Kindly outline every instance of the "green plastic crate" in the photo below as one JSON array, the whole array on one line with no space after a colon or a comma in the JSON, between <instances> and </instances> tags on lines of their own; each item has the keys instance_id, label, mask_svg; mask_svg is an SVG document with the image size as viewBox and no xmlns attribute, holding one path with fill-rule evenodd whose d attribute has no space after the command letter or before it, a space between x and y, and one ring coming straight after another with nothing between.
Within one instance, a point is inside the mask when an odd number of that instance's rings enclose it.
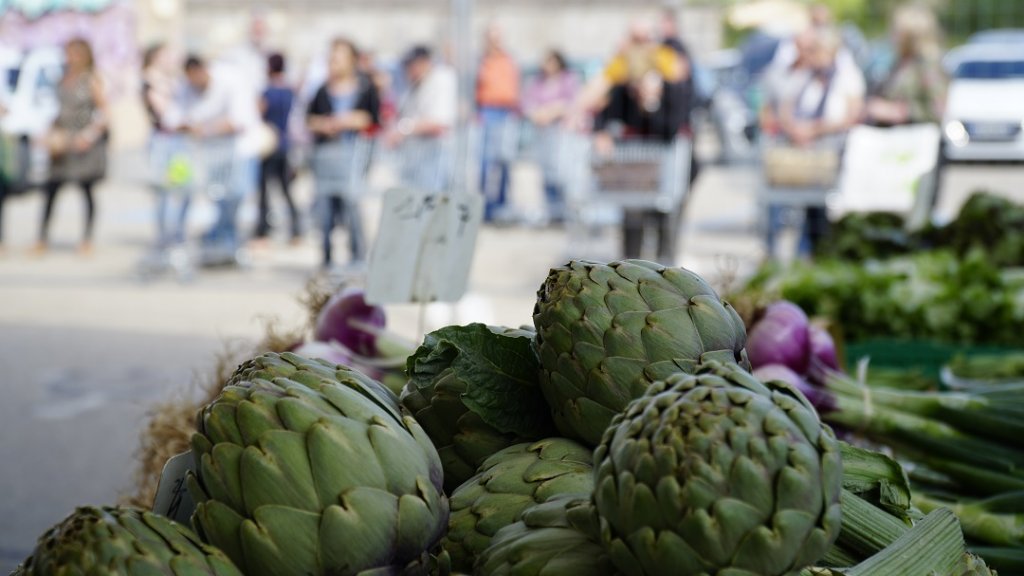
<instances>
[{"instance_id":1,"label":"green plastic crate","mask_svg":"<svg viewBox=\"0 0 1024 576\"><path fill-rule=\"evenodd\" d=\"M846 342L844 349L844 358L849 373L856 373L857 366L862 358L870 357L869 374L873 368L889 371L899 371L917 374L936 383L941 382L941 369L956 356L962 354L969 356L1020 353L1020 349L1002 347L961 345L923 340L885 339L875 339L870 341Z\"/></svg>"}]
</instances>

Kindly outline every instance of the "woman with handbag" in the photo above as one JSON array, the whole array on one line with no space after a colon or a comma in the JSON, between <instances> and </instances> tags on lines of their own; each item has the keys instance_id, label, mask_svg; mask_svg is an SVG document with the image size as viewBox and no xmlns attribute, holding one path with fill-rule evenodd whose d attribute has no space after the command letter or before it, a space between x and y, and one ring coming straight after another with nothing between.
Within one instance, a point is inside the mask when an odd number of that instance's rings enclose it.
<instances>
[{"instance_id":1,"label":"woman with handbag","mask_svg":"<svg viewBox=\"0 0 1024 576\"><path fill-rule=\"evenodd\" d=\"M86 204L86 216L83 239L78 251L84 254L91 253L95 206L93 192L95 183L105 175L107 159L107 125L106 100L100 77L96 74L92 49L86 41L80 38L71 40L65 47L65 72L58 86L59 113L44 140L51 157L50 176L45 188L46 197L39 238L35 251L42 254L48 247L48 230L56 196L65 183L76 182L81 187Z\"/></svg>"}]
</instances>

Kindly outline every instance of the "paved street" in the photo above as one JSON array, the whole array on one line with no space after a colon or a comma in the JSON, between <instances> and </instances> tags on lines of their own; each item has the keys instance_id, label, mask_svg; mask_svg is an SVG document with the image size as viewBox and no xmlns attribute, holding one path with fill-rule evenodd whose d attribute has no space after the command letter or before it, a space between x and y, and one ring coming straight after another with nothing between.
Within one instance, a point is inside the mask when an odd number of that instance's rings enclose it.
<instances>
[{"instance_id":1,"label":"paved street","mask_svg":"<svg viewBox=\"0 0 1024 576\"><path fill-rule=\"evenodd\" d=\"M318 246L311 234L300 247L286 247L283 241L257 254L248 270L202 270L192 283L182 284L169 277L143 283L134 270L151 237L151 198L136 176L140 154L119 154L112 178L98 193L99 219L95 254L82 258L74 250L81 228L81 197L71 188L59 197L51 252L42 257L29 256L42 204L38 194L12 199L5 208L5 252L0 258L0 440L0 573L5 573L29 552L36 536L79 504L111 503L132 488L133 456L149 405L174 394L188 394L194 371L208 370L224 340L259 338L262 318L277 318L286 326L301 324L305 315L295 298L318 265ZM469 294L459 306L432 306L426 314L427 330L452 322L481 321L514 325L529 323L534 294L549 268L572 254L562 229L485 228L480 235ZM754 190L758 176L752 167L706 166L690 203L680 262L715 282L750 272L762 257L755 231ZM1024 166L953 166L946 176L940 213L953 214L968 192L980 188L1006 193L1024 201ZM389 307L392 328L410 337L417 337L418 308L411 306ZM522 165L515 170L516 196L525 206L536 200L537 173ZM193 213L196 232L213 215L210 206L200 204ZM586 246L597 254L616 247L613 234ZM308 202L308 183L302 184L299 194ZM251 209L242 215L251 222Z\"/></svg>"}]
</instances>

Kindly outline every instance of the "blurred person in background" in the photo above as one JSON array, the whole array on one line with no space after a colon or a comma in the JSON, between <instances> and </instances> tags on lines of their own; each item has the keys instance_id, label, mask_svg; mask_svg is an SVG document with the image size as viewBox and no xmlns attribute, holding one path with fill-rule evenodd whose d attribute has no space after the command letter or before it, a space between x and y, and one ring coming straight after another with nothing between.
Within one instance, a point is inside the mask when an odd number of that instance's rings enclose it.
<instances>
[{"instance_id":1,"label":"blurred person in background","mask_svg":"<svg viewBox=\"0 0 1024 576\"><path fill-rule=\"evenodd\" d=\"M15 175L7 173L7 168L13 164L9 159L9 155L13 155L14 151L11 147L13 143L13 139L9 138L4 134L0 134L0 257L6 252L3 243L3 210L5 201L12 185L11 179ZM0 81L0 121L7 115L10 95L6 81Z\"/></svg>"},{"instance_id":2,"label":"blurred person in background","mask_svg":"<svg viewBox=\"0 0 1024 576\"><path fill-rule=\"evenodd\" d=\"M159 182L153 187L157 197L155 218L157 227L157 250L161 251L184 242L185 228L190 200L190 193L173 194L167 187L165 181L170 172L172 162L179 161L182 152L181 137L175 132L181 120L174 95L178 89L177 66L169 48L164 43L157 43L146 50L143 55L142 86L142 96L150 127L150 149L151 169ZM168 222L173 213L173 222Z\"/></svg>"},{"instance_id":3,"label":"blurred person in background","mask_svg":"<svg viewBox=\"0 0 1024 576\"><path fill-rule=\"evenodd\" d=\"M586 84L573 108L571 122L576 128L582 125L581 119L586 113L599 111L607 105L612 92L628 85L638 85L639 79L652 70L667 82L673 84L678 84L689 76L688 63L679 57L675 49L655 40L650 24L643 20L635 20L630 24L627 36L601 73ZM601 139L601 144L611 144L611 139Z\"/></svg>"},{"instance_id":4,"label":"blurred person in background","mask_svg":"<svg viewBox=\"0 0 1024 576\"><path fill-rule=\"evenodd\" d=\"M350 41L345 39L337 39L332 42L330 53L328 78L315 94L307 110L307 125L314 137L315 145L321 145L340 139L353 138L361 132L370 131L380 124L380 97L376 86L372 79L358 70L359 49ZM350 259L353 265L357 265L365 259L365 242L359 205L346 200L344 194L353 192L340 190L317 190L318 197L324 202L322 219L323 247L323 265L326 269L332 265L331 233L337 224L348 227Z\"/></svg>"},{"instance_id":5,"label":"blurred person in background","mask_svg":"<svg viewBox=\"0 0 1024 576\"><path fill-rule=\"evenodd\" d=\"M899 7L894 13L891 25L890 35L896 54L896 62L887 76L868 98L864 116L865 122L871 125L884 127L918 123L939 123L944 111L948 80L941 63L942 52L940 27L934 12L922 5L911 4ZM935 176L932 180L930 204L933 208L938 202L945 165L945 155L939 147Z\"/></svg>"},{"instance_id":6,"label":"blurred person in background","mask_svg":"<svg viewBox=\"0 0 1024 576\"><path fill-rule=\"evenodd\" d=\"M476 100L482 125L483 135L481 174L481 188L484 192L486 201L484 215L484 221L507 218L507 214L501 213L505 210L509 175L508 163L501 157L502 131L515 114L519 103L519 70L515 61L504 48L500 28L492 22L487 28L485 34L485 51L477 73Z\"/></svg>"},{"instance_id":7,"label":"blurred person in background","mask_svg":"<svg viewBox=\"0 0 1024 576\"><path fill-rule=\"evenodd\" d=\"M791 145L803 148L833 149L840 158L847 132L858 123L863 112L866 90L864 77L858 67L841 64L839 56L842 41L839 31L833 28L819 28L814 31L805 55L805 69L796 73L781 96L778 108L778 138ZM828 222L824 207L811 207L806 210L805 225L798 252L809 256L827 232ZM768 240L769 251L773 250L774 238L772 233Z\"/></svg>"},{"instance_id":8,"label":"blurred person in background","mask_svg":"<svg viewBox=\"0 0 1024 576\"><path fill-rule=\"evenodd\" d=\"M270 231L269 187L272 179L279 186L288 210L290 227L290 242L295 245L300 239L300 225L298 212L291 194L288 155L290 146L289 131L289 121L296 94L285 78L285 57L279 53L273 53L267 59L267 70L269 81L260 98L260 109L264 123L271 128L276 136L275 141L276 145L271 153L261 160L259 176L259 195L257 224L253 237L259 242L265 241Z\"/></svg>"},{"instance_id":9,"label":"blurred person in background","mask_svg":"<svg viewBox=\"0 0 1024 576\"><path fill-rule=\"evenodd\" d=\"M270 54L267 44L270 29L268 20L264 11L256 9L251 13L244 41L226 52L220 60L238 72L237 83L244 83L257 99L266 87L269 80L269 74L267 68L267 59Z\"/></svg>"},{"instance_id":10,"label":"blurred person in background","mask_svg":"<svg viewBox=\"0 0 1024 576\"><path fill-rule=\"evenodd\" d=\"M928 8L918 5L907 5L899 8L894 12L890 35L896 54L896 60L891 71L875 92L868 99L865 112L868 123L880 126L890 126L913 123L939 122L944 107L947 84L947 79L941 65L942 50L940 41L941 33L935 14Z\"/></svg>"},{"instance_id":11,"label":"blurred person in background","mask_svg":"<svg viewBox=\"0 0 1024 576\"><path fill-rule=\"evenodd\" d=\"M365 50L360 50L358 70L372 81L377 91L380 102L380 125L390 124L395 117L397 104L394 97L392 83L392 78L388 71L379 66L375 53ZM379 125L372 128L377 129Z\"/></svg>"},{"instance_id":12,"label":"blurred person in background","mask_svg":"<svg viewBox=\"0 0 1024 576\"><path fill-rule=\"evenodd\" d=\"M777 133L778 129L777 111L780 99L784 97L784 92L789 88L790 80L796 78L799 84L801 74L809 68L807 61L817 31L822 30L833 31L834 27L831 9L823 3L814 3L808 9L808 22L806 27L780 42L761 80L763 93L759 116L762 130L767 130L770 135ZM843 74L851 74L860 68L845 43L840 34L841 43L836 56L836 66L843 69Z\"/></svg>"},{"instance_id":13,"label":"blurred person in background","mask_svg":"<svg viewBox=\"0 0 1024 576\"><path fill-rule=\"evenodd\" d=\"M187 82L182 97L183 131L198 140L205 162L230 162L230 182L217 183L224 187L216 199L218 213L216 221L204 236L205 260L212 264L234 262L239 243L236 220L239 205L254 189L258 169L257 156L259 146L260 120L257 102L246 83L238 80L238 71L224 64L210 66L200 57L193 55L186 59L184 68ZM212 157L226 153L231 154L229 158Z\"/></svg>"},{"instance_id":14,"label":"blurred person in background","mask_svg":"<svg viewBox=\"0 0 1024 576\"><path fill-rule=\"evenodd\" d=\"M401 169L403 183L428 192L441 192L450 185L454 160L450 137L455 127L458 101L456 73L452 67L442 62L435 62L431 48L421 45L411 48L402 61L409 88L399 101L397 121L385 138L390 147L406 146Z\"/></svg>"},{"instance_id":15,"label":"blurred person in background","mask_svg":"<svg viewBox=\"0 0 1024 576\"><path fill-rule=\"evenodd\" d=\"M674 50L651 41L649 31L644 25L634 23L626 46L606 69L602 80L610 85L605 105L594 119L594 147L597 154L608 154L614 149L614 138L637 137L668 143L672 141L686 124L688 109L682 81L687 75L686 63L678 59ZM623 253L625 258L640 258L645 231L654 228L658 236L657 260L668 264L673 260L677 228L675 215L653 210L629 210L623 213Z\"/></svg>"},{"instance_id":16,"label":"blurred person in background","mask_svg":"<svg viewBox=\"0 0 1024 576\"><path fill-rule=\"evenodd\" d=\"M522 97L522 107L524 115L537 129L539 156L544 178L544 188L549 222L560 222L564 220L564 194L556 173L558 166L556 166L558 134L562 127L562 122L577 96L579 89L579 81L576 75L569 70L564 56L557 50L550 50L544 58L539 74L528 83Z\"/></svg>"},{"instance_id":17,"label":"blurred person in background","mask_svg":"<svg viewBox=\"0 0 1024 576\"><path fill-rule=\"evenodd\" d=\"M45 143L50 155L50 174L44 190L46 196L39 237L35 252L42 253L48 248L48 234L54 203L58 193L66 183L77 182L82 190L86 208L83 239L78 251L82 254L91 253L95 214L94 185L106 174L107 160L107 104L102 81L96 70L91 46L84 39L72 39L65 47L65 70L57 89L59 112L50 130L45 137Z\"/></svg>"},{"instance_id":18,"label":"blurred person in background","mask_svg":"<svg viewBox=\"0 0 1024 576\"><path fill-rule=\"evenodd\" d=\"M693 116L698 103L695 73L697 69L690 52L680 36L677 11L672 8L665 8L660 13L658 22L662 45L672 49L679 60L680 77L678 81L684 108L683 114L684 118L680 132L688 137L691 141L690 166L688 176L688 184L691 188L698 175L700 168L696 155L693 151L696 147L696 133L693 127ZM680 203L677 219L682 217L682 213L689 195Z\"/></svg>"}]
</instances>

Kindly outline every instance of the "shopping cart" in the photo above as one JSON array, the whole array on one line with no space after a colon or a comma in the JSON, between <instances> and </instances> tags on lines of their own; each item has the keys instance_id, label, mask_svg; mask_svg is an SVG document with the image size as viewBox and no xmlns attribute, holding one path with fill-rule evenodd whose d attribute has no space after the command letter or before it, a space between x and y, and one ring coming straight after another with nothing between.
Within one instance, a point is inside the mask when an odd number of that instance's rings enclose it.
<instances>
[{"instance_id":1,"label":"shopping cart","mask_svg":"<svg viewBox=\"0 0 1024 576\"><path fill-rule=\"evenodd\" d=\"M776 236L783 228L794 225L801 229L805 221L804 216L808 208L826 208L829 197L835 193L838 179L843 138L826 138L809 146L799 147L789 145L780 139L767 137L762 146L762 176L758 194L758 210L766 255L772 259L775 255Z\"/></svg>"},{"instance_id":2,"label":"shopping cart","mask_svg":"<svg viewBox=\"0 0 1024 576\"><path fill-rule=\"evenodd\" d=\"M520 127L520 138L517 159L532 163L540 169L544 184L553 186L557 192L554 198L546 195L544 206L537 210L524 214L526 222L552 222L564 218L564 202L565 190L571 183L574 171L581 169L579 163L584 161L589 144L586 138L559 125L537 126L524 121ZM583 179L588 172L585 168L576 179Z\"/></svg>"},{"instance_id":3,"label":"shopping cart","mask_svg":"<svg viewBox=\"0 0 1024 576\"><path fill-rule=\"evenodd\" d=\"M148 168L148 183L160 194L167 196L166 200L184 213L188 205L201 195L215 202L237 194L238 178L242 173L233 136L201 139L175 134L154 135L149 147ZM181 281L193 280L197 266L233 264L248 265L247 253L236 246L228 248L213 246L190 247L182 229L180 236L172 241L162 237L137 265L137 274L143 280L149 280L171 273Z\"/></svg>"},{"instance_id":4,"label":"shopping cart","mask_svg":"<svg viewBox=\"0 0 1024 576\"><path fill-rule=\"evenodd\" d=\"M804 149L796 149L768 140L763 149L763 179L757 196L767 256L774 257L774 234L788 222L802 224L806 208L823 208L833 216L847 212L888 211L906 213L908 227L919 226L929 221L934 200L934 183L937 176L940 136L938 127L933 124L916 124L889 128L855 126L846 136L822 141Z\"/></svg>"},{"instance_id":5,"label":"shopping cart","mask_svg":"<svg viewBox=\"0 0 1024 576\"><path fill-rule=\"evenodd\" d=\"M397 171L400 186L431 192L441 192L449 188L454 174L455 140L448 135L438 137L420 137L406 138L390 155L390 159Z\"/></svg>"},{"instance_id":6,"label":"shopping cart","mask_svg":"<svg viewBox=\"0 0 1024 576\"><path fill-rule=\"evenodd\" d=\"M317 228L321 229L330 210L329 202L332 197L341 200L345 227L350 234L350 250L353 260L361 260L365 253L365 243L362 213L362 203L369 191L367 179L371 158L374 148L374 142L371 138L359 135L340 138L316 145L312 151L310 162L316 196L316 206L313 213L322 217L313 219Z\"/></svg>"},{"instance_id":7,"label":"shopping cart","mask_svg":"<svg viewBox=\"0 0 1024 576\"><path fill-rule=\"evenodd\" d=\"M568 136L562 145L560 177L566 182L567 221L570 247L575 252L590 250L588 242L596 236L601 226L622 221L624 211L644 210L660 212L668 217L668 234L675 239L681 224L681 208L689 189L689 172L692 147L690 139L680 136L667 143L644 139L626 139L618 142L609 154L599 154L584 135ZM674 241L666 253L658 257L675 260Z\"/></svg>"}]
</instances>

